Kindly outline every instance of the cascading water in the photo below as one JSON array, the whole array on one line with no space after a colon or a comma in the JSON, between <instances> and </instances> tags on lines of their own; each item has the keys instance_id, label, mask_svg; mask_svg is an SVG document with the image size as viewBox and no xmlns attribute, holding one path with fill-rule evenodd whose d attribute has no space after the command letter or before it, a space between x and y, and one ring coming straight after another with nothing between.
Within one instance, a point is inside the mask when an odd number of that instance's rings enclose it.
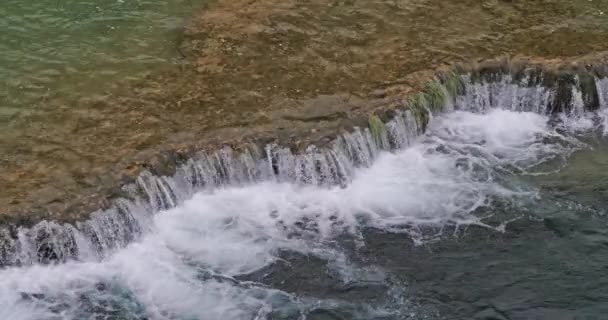
<instances>
[{"instance_id":1,"label":"cascading water","mask_svg":"<svg viewBox=\"0 0 608 320\"><path fill-rule=\"evenodd\" d=\"M6 227L2 230L0 258L6 268L0 272L0 319L325 319L329 317L356 319L397 319L439 316L408 300L407 284L356 254L367 242L366 229L396 234L405 234L418 245L441 238L446 233L473 226L499 231L520 215L499 215L492 211L496 203L516 208L538 197L538 190L517 182L516 176L542 174L552 162L564 163L570 154L588 146L574 134L582 129L589 130L598 122L584 113L584 95L572 87L570 118L552 120L545 113L554 107L555 92L539 85L515 83L509 76L498 81L490 84L466 79L461 95L451 97L449 85L443 88L443 102L457 111L435 117L428 125L426 121L434 103L431 96L424 106L405 108L386 124L370 122L370 127L343 134L327 150L311 146L302 154L293 154L290 150L273 144L260 148L252 145L240 153L227 148L210 155L199 155L180 166L174 177L158 177L144 172L134 185L124 187L133 199L118 199L111 209L92 213L90 220L72 225L44 221L31 228ZM608 95L608 80L596 80L597 95L603 109ZM291 277L280 279L284 267ZM309 271L315 276L298 281ZM310 281L319 288L305 288ZM375 299L364 296L370 289Z\"/></svg>"},{"instance_id":2,"label":"cascading water","mask_svg":"<svg viewBox=\"0 0 608 320\"><path fill-rule=\"evenodd\" d=\"M190 198L197 192L214 190L221 187L244 185L265 181L290 182L322 186L345 185L352 179L355 167L369 167L382 148L403 148L420 132L419 126L409 111L398 114L396 119L387 125L383 134L390 138L390 145L377 145L368 129L363 130L357 129L338 138L331 149L321 150L313 146L309 147L304 154L294 154L288 149L273 145L260 149L254 146L239 154L227 148L210 155L202 154L179 167L174 177L158 177L146 172L140 175L135 185L125 186L125 190L133 195L134 200L119 199L113 208L93 213L90 220L72 225L44 221L31 228L2 228L1 262L5 265L23 265L52 260L65 260L71 258L100 258L116 249L124 246L150 229L152 214L161 210L172 208Z\"/></svg>"}]
</instances>

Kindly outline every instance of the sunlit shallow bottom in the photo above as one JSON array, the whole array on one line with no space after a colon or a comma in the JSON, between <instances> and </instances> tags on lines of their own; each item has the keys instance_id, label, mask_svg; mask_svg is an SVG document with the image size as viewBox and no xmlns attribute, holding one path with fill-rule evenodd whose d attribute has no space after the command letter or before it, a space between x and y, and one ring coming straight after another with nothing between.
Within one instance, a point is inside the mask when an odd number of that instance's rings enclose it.
<instances>
[{"instance_id":1,"label":"sunlit shallow bottom","mask_svg":"<svg viewBox=\"0 0 608 320\"><path fill-rule=\"evenodd\" d=\"M459 111L433 119L427 134L407 150L383 154L371 168L360 170L349 187L328 189L270 182L197 194L183 205L156 215L154 232L100 262L70 262L62 265L4 269L0 273L0 319L601 319L608 311L608 233L605 214L608 185L608 142L603 138L600 120L592 115L579 119L553 119L535 114L495 110L482 115Z\"/></svg>"},{"instance_id":2,"label":"sunlit shallow bottom","mask_svg":"<svg viewBox=\"0 0 608 320\"><path fill-rule=\"evenodd\" d=\"M90 0L36 1L4 0L0 13L0 68L0 126L20 115L45 106L47 97L55 97L65 102L89 96L102 94L107 90L112 90L117 83L124 85L126 80L141 80L151 71L157 70L180 57L176 49L178 31L193 9L204 4L204 0L114 0L108 1Z\"/></svg>"}]
</instances>

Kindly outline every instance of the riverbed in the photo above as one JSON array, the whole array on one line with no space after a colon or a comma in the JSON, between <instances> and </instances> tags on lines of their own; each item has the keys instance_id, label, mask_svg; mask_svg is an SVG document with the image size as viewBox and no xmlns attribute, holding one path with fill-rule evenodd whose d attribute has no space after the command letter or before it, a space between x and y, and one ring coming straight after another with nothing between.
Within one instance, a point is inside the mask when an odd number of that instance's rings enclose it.
<instances>
[{"instance_id":1,"label":"riverbed","mask_svg":"<svg viewBox=\"0 0 608 320\"><path fill-rule=\"evenodd\" d=\"M0 27L3 31L0 37L0 123L3 127L21 113L28 113L46 100L56 96L71 101L113 90L118 82L141 80L147 75L183 58L176 49L182 27L193 10L200 7L203 1L189 0L161 1L118 0L114 1L85 1L81 0L25 2L9 0L0 9Z\"/></svg>"}]
</instances>

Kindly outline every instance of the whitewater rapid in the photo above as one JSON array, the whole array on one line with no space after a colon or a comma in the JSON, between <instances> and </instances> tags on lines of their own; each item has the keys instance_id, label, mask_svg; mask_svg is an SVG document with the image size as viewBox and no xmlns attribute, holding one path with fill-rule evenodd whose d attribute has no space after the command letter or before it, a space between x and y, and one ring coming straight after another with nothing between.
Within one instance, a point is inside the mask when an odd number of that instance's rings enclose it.
<instances>
[{"instance_id":1,"label":"whitewater rapid","mask_svg":"<svg viewBox=\"0 0 608 320\"><path fill-rule=\"evenodd\" d=\"M348 258L352 253L339 243L342 236L362 238L361 229L368 228L406 234L416 245L435 239L447 227L456 228L474 225L501 232L508 220L497 223L485 221L495 199L512 202L533 201L537 190L514 182L509 177L524 174L540 174L538 167L549 161L565 161L572 152L587 147L572 133L588 130L599 123L591 118L569 119L553 119L536 113L492 110L482 114L457 111L434 118L424 134L408 148L394 152L381 152L371 167L358 169L347 186L320 186L271 181L241 186L229 186L197 193L183 204L155 215L149 232L140 239L100 260L69 261L61 264L12 267L0 270L0 319L28 320L57 319L271 319L306 319L307 314L320 305L348 302L287 292L265 284L243 280L243 276L268 268L283 260L281 253L292 252L321 259L345 282L356 281L369 276L373 266L364 266ZM361 315L362 320L380 314L402 318L414 311L377 304L371 305ZM386 280L380 271L379 281Z\"/></svg>"}]
</instances>

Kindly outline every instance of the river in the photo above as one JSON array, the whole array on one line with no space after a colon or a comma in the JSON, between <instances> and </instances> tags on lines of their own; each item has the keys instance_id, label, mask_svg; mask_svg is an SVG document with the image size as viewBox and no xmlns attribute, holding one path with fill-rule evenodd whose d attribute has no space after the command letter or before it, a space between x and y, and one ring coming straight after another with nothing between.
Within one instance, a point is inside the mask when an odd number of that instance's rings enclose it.
<instances>
[{"instance_id":1,"label":"river","mask_svg":"<svg viewBox=\"0 0 608 320\"><path fill-rule=\"evenodd\" d=\"M179 206L154 215L149 233L137 241L99 260L86 258L57 265L37 265L8 268L0 271L0 319L13 319L600 319L608 312L605 302L608 298L606 192L607 142L603 135L602 117L591 113L575 118L552 118L528 112L493 110L481 114L457 111L432 119L426 134L416 139L410 147L391 153L381 151L372 167L357 170L348 186L324 187L269 181L199 192Z\"/></svg>"}]
</instances>

